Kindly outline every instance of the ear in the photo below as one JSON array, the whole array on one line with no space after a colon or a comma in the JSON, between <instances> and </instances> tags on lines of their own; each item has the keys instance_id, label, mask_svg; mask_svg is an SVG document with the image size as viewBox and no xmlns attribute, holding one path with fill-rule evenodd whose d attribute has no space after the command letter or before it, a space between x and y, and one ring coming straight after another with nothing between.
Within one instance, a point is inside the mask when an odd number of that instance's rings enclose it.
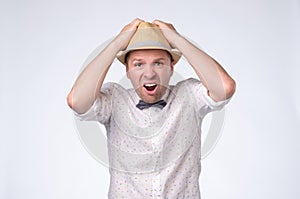
<instances>
[{"instance_id":1,"label":"ear","mask_svg":"<svg viewBox=\"0 0 300 199\"><path fill-rule=\"evenodd\" d=\"M173 75L174 71L174 64L175 66L174 62L175 61L171 62L171 77Z\"/></svg>"},{"instance_id":2,"label":"ear","mask_svg":"<svg viewBox=\"0 0 300 199\"><path fill-rule=\"evenodd\" d=\"M128 64L125 64L126 70L126 75L129 80L130 78L129 69Z\"/></svg>"}]
</instances>

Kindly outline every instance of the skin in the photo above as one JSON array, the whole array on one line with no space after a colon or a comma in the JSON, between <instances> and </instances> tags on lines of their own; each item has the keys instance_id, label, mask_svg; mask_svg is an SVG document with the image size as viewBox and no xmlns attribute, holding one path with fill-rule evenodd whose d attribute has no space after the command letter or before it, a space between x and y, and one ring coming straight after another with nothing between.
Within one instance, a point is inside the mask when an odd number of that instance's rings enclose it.
<instances>
[{"instance_id":1,"label":"skin","mask_svg":"<svg viewBox=\"0 0 300 199\"><path fill-rule=\"evenodd\" d=\"M162 50L138 50L130 53L126 66L127 76L131 81L134 88L141 99L146 102L151 103L155 102L161 99L165 92L169 84L170 79L173 73L173 64L169 55L166 51ZM149 83L157 85L154 90L149 92L144 86L149 84Z\"/></svg>"},{"instance_id":2,"label":"skin","mask_svg":"<svg viewBox=\"0 0 300 199\"><path fill-rule=\"evenodd\" d=\"M159 20L154 20L152 23L157 25L162 31L164 35L169 42L173 48L177 48L183 55L188 61L193 68L195 72L208 91L208 95L216 102L224 100L230 98L234 94L236 85L234 80L230 76L220 64L206 53L195 46L179 34L176 30L173 25Z\"/></svg>"},{"instance_id":3,"label":"skin","mask_svg":"<svg viewBox=\"0 0 300 199\"><path fill-rule=\"evenodd\" d=\"M134 34L138 26L143 20L139 19L135 19L130 23L123 27L120 33L116 36L112 42L111 41L102 52L96 56L94 60L85 67L76 80L70 92L67 97L67 102L70 107L76 112L80 114L86 112L92 105L96 98L101 97L99 91L103 83L105 77L118 52L126 49L127 46L131 38Z\"/></svg>"},{"instance_id":4,"label":"skin","mask_svg":"<svg viewBox=\"0 0 300 199\"><path fill-rule=\"evenodd\" d=\"M67 98L68 105L77 113L85 113L91 106L97 97L101 97L101 93L99 91L103 83L105 77L118 52L126 49L127 45L137 29L138 26L143 20L137 18L125 26L109 45L84 69L76 80ZM216 62L213 58L195 46L178 33L173 26L174 25L158 20L154 20L152 23L158 26L162 31L171 46L179 50L187 60L193 68L195 72L208 91L208 95L216 102L230 98L235 93L235 82L220 64ZM165 91L164 85L168 83L173 70L173 65L171 62L170 67L167 67L162 70L154 69L153 62L155 53L150 55L149 52L135 51L130 53L127 66L127 74L138 94L141 98L148 102L158 101ZM134 53L140 53L145 54L141 57L146 64L146 66L141 73L134 70L132 60L135 56ZM159 84L156 92L152 94L146 93L142 85L148 81L154 81ZM162 51L159 56L163 56Z\"/></svg>"}]
</instances>

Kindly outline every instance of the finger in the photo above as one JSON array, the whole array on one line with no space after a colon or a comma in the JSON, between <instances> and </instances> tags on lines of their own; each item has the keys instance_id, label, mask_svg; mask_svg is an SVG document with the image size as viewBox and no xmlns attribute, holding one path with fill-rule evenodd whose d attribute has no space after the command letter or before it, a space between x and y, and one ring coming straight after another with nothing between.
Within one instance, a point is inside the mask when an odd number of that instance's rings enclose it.
<instances>
[{"instance_id":1,"label":"finger","mask_svg":"<svg viewBox=\"0 0 300 199\"><path fill-rule=\"evenodd\" d=\"M132 31L136 30L140 23L143 22L144 22L144 20L137 18L135 19L125 26L122 30L122 32L127 31Z\"/></svg>"},{"instance_id":2,"label":"finger","mask_svg":"<svg viewBox=\"0 0 300 199\"><path fill-rule=\"evenodd\" d=\"M163 24L164 24L164 22L160 20L156 20L158 19L155 20L151 23L158 25L159 26Z\"/></svg>"},{"instance_id":3,"label":"finger","mask_svg":"<svg viewBox=\"0 0 300 199\"><path fill-rule=\"evenodd\" d=\"M136 29L142 21L143 23L144 21L144 20L137 18L135 19L129 24L130 28L128 29Z\"/></svg>"},{"instance_id":4,"label":"finger","mask_svg":"<svg viewBox=\"0 0 300 199\"><path fill-rule=\"evenodd\" d=\"M137 18L135 19L131 22L135 25L137 25L141 23L142 22L143 22L145 21L139 18Z\"/></svg>"},{"instance_id":5,"label":"finger","mask_svg":"<svg viewBox=\"0 0 300 199\"><path fill-rule=\"evenodd\" d=\"M164 22L160 20L154 20L152 23L157 25L158 26L162 29L170 29L175 30L174 26L170 23Z\"/></svg>"}]
</instances>

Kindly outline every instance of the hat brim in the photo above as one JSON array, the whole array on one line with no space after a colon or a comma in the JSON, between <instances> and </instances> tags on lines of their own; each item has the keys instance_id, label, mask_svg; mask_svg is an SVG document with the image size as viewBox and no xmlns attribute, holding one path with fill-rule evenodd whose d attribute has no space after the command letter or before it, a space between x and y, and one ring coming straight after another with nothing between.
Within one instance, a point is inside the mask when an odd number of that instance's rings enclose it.
<instances>
[{"instance_id":1,"label":"hat brim","mask_svg":"<svg viewBox=\"0 0 300 199\"><path fill-rule=\"evenodd\" d=\"M182 55L183 54L176 49L169 49L157 46L145 46L141 47L128 49L124 51L120 51L116 57L122 64L126 65L126 59L125 61L126 55L126 54L132 51L141 50L164 50L170 53L173 59L173 63L176 64L178 62Z\"/></svg>"}]
</instances>

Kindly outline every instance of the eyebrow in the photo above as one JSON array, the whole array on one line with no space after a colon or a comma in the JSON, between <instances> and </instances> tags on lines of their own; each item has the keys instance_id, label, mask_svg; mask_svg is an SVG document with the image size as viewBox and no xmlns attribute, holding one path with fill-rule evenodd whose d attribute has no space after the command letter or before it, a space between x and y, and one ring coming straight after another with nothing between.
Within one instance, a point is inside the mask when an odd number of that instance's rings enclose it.
<instances>
[{"instance_id":1,"label":"eyebrow","mask_svg":"<svg viewBox=\"0 0 300 199\"><path fill-rule=\"evenodd\" d=\"M138 61L143 61L143 59L134 58L131 62Z\"/></svg>"},{"instance_id":2,"label":"eyebrow","mask_svg":"<svg viewBox=\"0 0 300 199\"><path fill-rule=\"evenodd\" d=\"M167 59L162 57L160 58L154 59L154 61L165 61Z\"/></svg>"},{"instance_id":3,"label":"eyebrow","mask_svg":"<svg viewBox=\"0 0 300 199\"><path fill-rule=\"evenodd\" d=\"M159 57L161 58L156 58L153 60L154 62L157 61L162 61L160 60L165 61L166 59L167 58ZM140 58L142 59L138 58L134 58L132 61L132 62L137 61L144 61L144 59Z\"/></svg>"}]
</instances>

